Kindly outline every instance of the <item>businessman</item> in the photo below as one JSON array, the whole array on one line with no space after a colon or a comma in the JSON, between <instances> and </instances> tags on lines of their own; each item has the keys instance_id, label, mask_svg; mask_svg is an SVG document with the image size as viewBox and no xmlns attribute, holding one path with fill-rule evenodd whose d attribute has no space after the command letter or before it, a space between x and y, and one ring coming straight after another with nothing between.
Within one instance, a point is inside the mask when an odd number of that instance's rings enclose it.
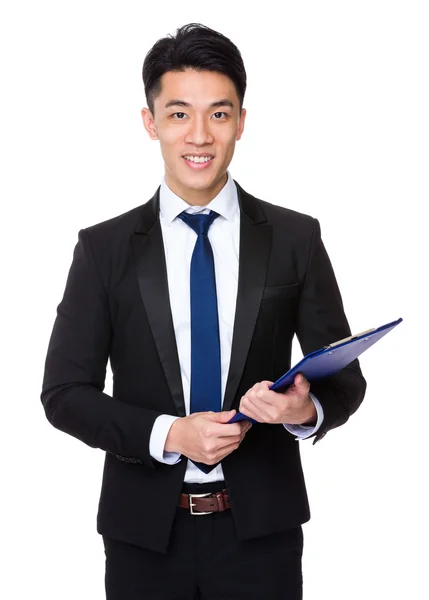
<instances>
[{"instance_id":1,"label":"businessman","mask_svg":"<svg viewBox=\"0 0 429 600\"><path fill-rule=\"evenodd\" d=\"M106 560L105 585L107 600L168 599L220 599L297 600L302 598L302 524L309 520L310 514L297 440L313 437L313 444L347 421L363 401L366 385L357 360L335 375L312 385L299 374L286 393L271 392L270 385L290 367L292 339L296 334L304 354L351 334L338 287L316 218L255 198L233 179L228 169L244 130L246 74L240 51L227 37L203 25L191 23L155 43L144 59L143 76L147 105L142 111L143 124L151 139L158 141L166 171L152 199L122 215L80 230L65 288L48 346L41 398L47 417L53 426L106 453L96 530L102 535ZM103 392L108 359L114 376L112 396ZM238 410L252 419L229 423ZM278 172L267 175L278 180L279 197L283 194Z\"/></svg>"}]
</instances>

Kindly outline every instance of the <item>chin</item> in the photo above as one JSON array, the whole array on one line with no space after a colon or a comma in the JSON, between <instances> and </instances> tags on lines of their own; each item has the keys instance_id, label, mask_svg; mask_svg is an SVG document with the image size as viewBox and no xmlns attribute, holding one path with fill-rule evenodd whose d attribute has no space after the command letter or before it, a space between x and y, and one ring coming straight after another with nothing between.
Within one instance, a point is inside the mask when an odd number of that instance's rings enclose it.
<instances>
[{"instance_id":1,"label":"chin","mask_svg":"<svg viewBox=\"0 0 429 600\"><path fill-rule=\"evenodd\" d=\"M199 181L201 182L196 181L192 181L184 182L183 185L191 189L199 190L203 190L211 187L214 183L211 179L210 181Z\"/></svg>"},{"instance_id":2,"label":"chin","mask_svg":"<svg viewBox=\"0 0 429 600\"><path fill-rule=\"evenodd\" d=\"M176 184L183 188L188 188L189 190L202 191L212 188L225 174L226 170L221 173L217 172L216 173L210 172L190 172L188 167L184 166L185 173L182 168L177 168L174 170L170 169L170 175L176 182Z\"/></svg>"},{"instance_id":3,"label":"chin","mask_svg":"<svg viewBox=\"0 0 429 600\"><path fill-rule=\"evenodd\" d=\"M201 173L194 174L196 175L179 178L178 179L181 185L193 189L197 189L201 190L212 186L218 179L218 177L213 177L213 174L210 175Z\"/></svg>"}]
</instances>

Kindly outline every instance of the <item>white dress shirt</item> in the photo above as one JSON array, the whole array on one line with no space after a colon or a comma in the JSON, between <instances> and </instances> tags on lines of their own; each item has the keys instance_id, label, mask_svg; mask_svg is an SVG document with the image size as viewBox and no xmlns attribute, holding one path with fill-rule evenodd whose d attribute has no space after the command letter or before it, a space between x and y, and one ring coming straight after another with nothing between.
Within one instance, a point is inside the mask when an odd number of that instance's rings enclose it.
<instances>
[{"instance_id":1,"label":"white dress shirt","mask_svg":"<svg viewBox=\"0 0 429 600\"><path fill-rule=\"evenodd\" d=\"M206 206L191 206L173 192L167 185L163 176L160 191L160 221L165 252L170 303L180 365L186 415L190 415L191 339L190 285L190 262L198 235L177 216L182 212L207 214L211 209L219 214L210 227L208 234L214 257L219 323L221 362L221 380L222 402L224 397L230 361L238 282L240 222L240 215L237 188L228 170L228 181L217 196ZM165 442L172 423L179 417L171 415L161 415L155 420L150 439L150 454L154 459L167 464L175 464L181 460L181 454L164 451ZM224 480L221 463L206 475L188 459L184 482L203 483ZM284 424L285 428L299 439L304 439L317 431L323 420L323 409L315 396L310 394L317 410L317 422L315 426L308 426Z\"/></svg>"}]
</instances>

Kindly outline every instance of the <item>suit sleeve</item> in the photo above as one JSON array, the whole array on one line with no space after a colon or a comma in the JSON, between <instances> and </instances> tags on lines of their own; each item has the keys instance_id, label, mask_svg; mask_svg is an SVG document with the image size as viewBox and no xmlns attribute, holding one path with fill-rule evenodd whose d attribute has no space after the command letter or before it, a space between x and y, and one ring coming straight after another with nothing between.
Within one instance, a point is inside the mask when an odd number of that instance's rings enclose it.
<instances>
[{"instance_id":1,"label":"suit sleeve","mask_svg":"<svg viewBox=\"0 0 429 600\"><path fill-rule=\"evenodd\" d=\"M332 266L321 237L320 223L314 218L307 270L301 294L298 315L297 336L304 355L352 334L346 317L340 292ZM361 371L358 359L356 359L339 372L325 379L311 384L311 391L318 399L323 408L324 420L314 439L314 443L320 440L328 431L345 423L351 415L358 409L365 395L366 383Z\"/></svg>"},{"instance_id":2,"label":"suit sleeve","mask_svg":"<svg viewBox=\"0 0 429 600\"><path fill-rule=\"evenodd\" d=\"M57 308L57 313L47 351L41 397L47 418L54 427L77 438L91 447L98 448L115 455L118 459L156 468L149 451L150 436L154 422L161 413L118 400L103 392L112 335L112 330L107 293L98 274L92 251L88 232L84 229L79 232L62 300Z\"/></svg>"}]
</instances>

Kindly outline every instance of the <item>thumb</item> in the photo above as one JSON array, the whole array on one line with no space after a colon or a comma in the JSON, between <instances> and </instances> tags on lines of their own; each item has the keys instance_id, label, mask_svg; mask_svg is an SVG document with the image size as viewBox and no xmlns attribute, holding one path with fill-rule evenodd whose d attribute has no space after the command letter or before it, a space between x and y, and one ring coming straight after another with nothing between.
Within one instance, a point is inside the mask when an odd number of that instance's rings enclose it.
<instances>
[{"instance_id":1,"label":"thumb","mask_svg":"<svg viewBox=\"0 0 429 600\"><path fill-rule=\"evenodd\" d=\"M210 418L216 422L225 423L227 422L235 415L236 411L234 408L233 410L227 411L213 412L215 413L210 414Z\"/></svg>"},{"instance_id":2,"label":"thumb","mask_svg":"<svg viewBox=\"0 0 429 600\"><path fill-rule=\"evenodd\" d=\"M305 388L308 386L309 389L309 383L305 376L303 374L299 373L296 377L295 382L294 380L295 385Z\"/></svg>"}]
</instances>

